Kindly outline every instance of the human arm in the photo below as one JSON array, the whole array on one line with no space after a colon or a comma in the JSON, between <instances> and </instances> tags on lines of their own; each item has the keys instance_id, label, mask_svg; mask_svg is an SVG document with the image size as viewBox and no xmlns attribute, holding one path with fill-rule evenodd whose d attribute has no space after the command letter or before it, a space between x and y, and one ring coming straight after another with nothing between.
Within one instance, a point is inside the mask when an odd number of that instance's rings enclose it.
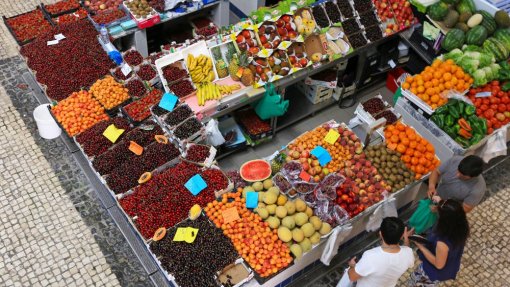
<instances>
[{"instance_id":1,"label":"human arm","mask_svg":"<svg viewBox=\"0 0 510 287\"><path fill-rule=\"evenodd\" d=\"M465 213L469 213L474 207L474 206L464 203L463 204L463 208L465 212Z\"/></svg>"},{"instance_id":2,"label":"human arm","mask_svg":"<svg viewBox=\"0 0 510 287\"><path fill-rule=\"evenodd\" d=\"M411 228L409 231L407 227L405 227L404 234L403 233L404 245L406 246L410 246L409 240L409 236L413 235L414 233L414 228Z\"/></svg>"},{"instance_id":3,"label":"human arm","mask_svg":"<svg viewBox=\"0 0 510 287\"><path fill-rule=\"evenodd\" d=\"M438 241L436 245L436 250L435 255L423 245L418 243L415 243L418 248L422 253L426 260L430 262L435 267L440 270L444 268L446 264L447 259L449 250L448 246L443 242L442 241Z\"/></svg>"},{"instance_id":4,"label":"human arm","mask_svg":"<svg viewBox=\"0 0 510 287\"><path fill-rule=\"evenodd\" d=\"M432 196L436 195L436 186L438 182L440 177L440 173L439 169L436 169L431 172L431 173L428 180L428 189L427 193L429 198L432 198Z\"/></svg>"},{"instance_id":5,"label":"human arm","mask_svg":"<svg viewBox=\"0 0 510 287\"><path fill-rule=\"evenodd\" d=\"M485 182L485 180L480 176L477 183L471 190L469 194L463 201L463 208L465 212L465 213L469 213L473 208L481 202L485 193L487 188Z\"/></svg>"},{"instance_id":6,"label":"human arm","mask_svg":"<svg viewBox=\"0 0 510 287\"><path fill-rule=\"evenodd\" d=\"M354 256L349 262L349 267L350 267L348 271L349 280L352 282L354 282L360 279L362 276L357 273L355 269L356 263L356 259Z\"/></svg>"}]
</instances>

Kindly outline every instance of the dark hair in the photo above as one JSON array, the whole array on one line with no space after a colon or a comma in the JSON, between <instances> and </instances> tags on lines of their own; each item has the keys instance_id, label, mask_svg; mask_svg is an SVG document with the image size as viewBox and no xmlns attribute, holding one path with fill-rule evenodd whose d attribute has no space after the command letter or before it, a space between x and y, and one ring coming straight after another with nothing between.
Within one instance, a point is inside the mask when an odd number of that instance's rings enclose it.
<instances>
[{"instance_id":1,"label":"dark hair","mask_svg":"<svg viewBox=\"0 0 510 287\"><path fill-rule=\"evenodd\" d=\"M398 244L404 232L405 228L405 226L402 220L396 217L385 217L382 222L380 229L383 240L388 244Z\"/></svg>"},{"instance_id":2,"label":"dark hair","mask_svg":"<svg viewBox=\"0 0 510 287\"><path fill-rule=\"evenodd\" d=\"M484 160L479 157L475 155L471 155L467 156L461 160L458 166L458 171L462 174L466 176L475 177L481 174L483 170L484 164Z\"/></svg>"},{"instance_id":3,"label":"dark hair","mask_svg":"<svg viewBox=\"0 0 510 287\"><path fill-rule=\"evenodd\" d=\"M455 246L464 245L466 241L469 236L470 232L469 224L467 219L466 214L461 203L457 201L452 199L446 200L441 200L438 205L438 215L439 215L435 232L439 236L447 239Z\"/></svg>"}]
</instances>

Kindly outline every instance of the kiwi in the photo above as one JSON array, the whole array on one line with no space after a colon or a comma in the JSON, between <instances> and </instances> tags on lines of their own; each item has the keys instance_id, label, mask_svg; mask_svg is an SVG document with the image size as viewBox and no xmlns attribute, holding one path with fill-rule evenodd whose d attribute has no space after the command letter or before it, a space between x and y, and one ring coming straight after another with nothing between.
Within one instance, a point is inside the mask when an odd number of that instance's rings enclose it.
<instances>
[{"instance_id":1,"label":"kiwi","mask_svg":"<svg viewBox=\"0 0 510 287\"><path fill-rule=\"evenodd\" d=\"M468 32L469 30L469 28L466 23L462 23L460 22L456 24L455 27L456 28L462 30L464 32Z\"/></svg>"},{"instance_id":2,"label":"kiwi","mask_svg":"<svg viewBox=\"0 0 510 287\"><path fill-rule=\"evenodd\" d=\"M447 14L445 18L443 20L443 24L448 28L453 28L456 24L458 21L459 17L459 13L456 11L452 9L450 9Z\"/></svg>"},{"instance_id":3,"label":"kiwi","mask_svg":"<svg viewBox=\"0 0 510 287\"><path fill-rule=\"evenodd\" d=\"M472 13L468 11L464 12L459 15L458 22L461 23L467 23L467 22L472 15Z\"/></svg>"}]
</instances>

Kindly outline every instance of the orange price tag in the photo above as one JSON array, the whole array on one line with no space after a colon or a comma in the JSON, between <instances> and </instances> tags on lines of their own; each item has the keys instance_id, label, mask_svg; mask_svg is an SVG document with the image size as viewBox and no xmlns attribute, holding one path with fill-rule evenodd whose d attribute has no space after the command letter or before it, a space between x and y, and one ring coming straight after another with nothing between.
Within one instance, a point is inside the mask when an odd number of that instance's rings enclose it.
<instances>
[{"instance_id":1,"label":"orange price tag","mask_svg":"<svg viewBox=\"0 0 510 287\"><path fill-rule=\"evenodd\" d=\"M238 77L242 77L244 68L242 68L240 67L237 72L236 75Z\"/></svg>"},{"instance_id":2,"label":"orange price tag","mask_svg":"<svg viewBox=\"0 0 510 287\"><path fill-rule=\"evenodd\" d=\"M236 206L231 208L227 209L222 212L223 220L224 218L224 223L227 224L229 223L237 220L240 219Z\"/></svg>"},{"instance_id":3,"label":"orange price tag","mask_svg":"<svg viewBox=\"0 0 510 287\"><path fill-rule=\"evenodd\" d=\"M135 154L139 156L140 155L143 153L144 148L136 143L137 142L131 141L130 140L129 150Z\"/></svg>"}]
</instances>

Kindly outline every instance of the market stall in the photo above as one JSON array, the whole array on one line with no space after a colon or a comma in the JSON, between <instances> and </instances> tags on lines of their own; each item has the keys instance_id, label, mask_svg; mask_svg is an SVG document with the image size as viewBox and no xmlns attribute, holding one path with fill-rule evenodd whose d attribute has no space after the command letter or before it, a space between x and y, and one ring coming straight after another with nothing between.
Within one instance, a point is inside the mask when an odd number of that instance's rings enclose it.
<instances>
[{"instance_id":1,"label":"market stall","mask_svg":"<svg viewBox=\"0 0 510 287\"><path fill-rule=\"evenodd\" d=\"M269 141L281 130L329 106L354 95L412 60L400 38L414 50L413 39L406 34L418 23L408 1L284 1L276 7L256 10L248 20L224 28L226 2L193 1L183 7L167 7L167 1L129 1L124 3L68 0L4 20L18 43L31 75L26 75L43 102L53 102L49 111L64 132L64 139L157 286L241 286L276 286L290 283L319 261L333 230L346 230L339 250L374 224L374 212L392 201L396 210L407 207L423 195L422 182L431 171L453 155L477 152L487 157L498 152L486 146L505 141L510 115L509 85L510 21L508 14L465 0L452 7L441 1L426 8L443 50L432 48L432 61L426 43L419 53L424 68L417 72L395 73L388 82L403 94L393 105L376 95L357 106L349 124L330 120L295 138L263 159L254 159L232 171L223 170L216 160L253 145ZM169 21L187 19L192 34L175 41L177 33L149 54L149 28ZM27 21L39 22L43 28L33 32L21 24ZM121 43L117 39L134 35L134 43ZM211 15L189 15L210 10L216 9Z\"/></svg>"}]
</instances>

